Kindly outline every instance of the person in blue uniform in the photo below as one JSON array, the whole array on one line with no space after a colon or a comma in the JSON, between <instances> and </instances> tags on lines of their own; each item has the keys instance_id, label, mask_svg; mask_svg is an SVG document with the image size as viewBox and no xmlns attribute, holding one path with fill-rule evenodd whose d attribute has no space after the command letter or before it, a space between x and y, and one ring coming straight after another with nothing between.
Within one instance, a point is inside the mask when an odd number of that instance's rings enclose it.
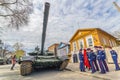
<instances>
[{"instance_id":1,"label":"person in blue uniform","mask_svg":"<svg viewBox=\"0 0 120 80\"><path fill-rule=\"evenodd\" d=\"M102 59L101 57L103 64L103 65L106 71L109 72L109 70L108 66L106 62L106 54L103 48L100 46L99 49L100 49L102 54Z\"/></svg>"},{"instance_id":2,"label":"person in blue uniform","mask_svg":"<svg viewBox=\"0 0 120 80\"><path fill-rule=\"evenodd\" d=\"M91 50L93 57L93 61L95 66L95 70L98 71L99 71L99 69L96 58L98 56L95 54L96 53L92 51L94 50Z\"/></svg>"},{"instance_id":3,"label":"person in blue uniform","mask_svg":"<svg viewBox=\"0 0 120 80\"><path fill-rule=\"evenodd\" d=\"M92 73L96 72L94 65L93 57L94 55L92 53L90 48L87 49L88 60L89 60L92 72Z\"/></svg>"},{"instance_id":4,"label":"person in blue uniform","mask_svg":"<svg viewBox=\"0 0 120 80\"><path fill-rule=\"evenodd\" d=\"M117 59L118 59L118 55L115 50L112 49L112 47L109 47L112 58L115 65L115 70L117 70L115 71L120 70L120 67L119 67Z\"/></svg>"},{"instance_id":5,"label":"person in blue uniform","mask_svg":"<svg viewBox=\"0 0 120 80\"><path fill-rule=\"evenodd\" d=\"M80 70L81 72L85 72L84 59L83 52L82 54L82 49L79 50L79 54L80 66Z\"/></svg>"},{"instance_id":6,"label":"person in blue uniform","mask_svg":"<svg viewBox=\"0 0 120 80\"><path fill-rule=\"evenodd\" d=\"M100 72L101 74L105 74L106 72L106 71L103 65L102 56L102 52L99 47L99 46L96 47L97 53L97 58L99 66L101 70Z\"/></svg>"}]
</instances>

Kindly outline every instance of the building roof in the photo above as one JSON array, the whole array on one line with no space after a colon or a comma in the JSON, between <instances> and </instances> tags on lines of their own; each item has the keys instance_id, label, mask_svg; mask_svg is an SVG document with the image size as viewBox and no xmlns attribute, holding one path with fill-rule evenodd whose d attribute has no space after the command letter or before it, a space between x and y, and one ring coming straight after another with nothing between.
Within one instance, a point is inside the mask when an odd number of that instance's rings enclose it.
<instances>
[{"instance_id":1,"label":"building roof","mask_svg":"<svg viewBox=\"0 0 120 80\"><path fill-rule=\"evenodd\" d=\"M55 43L51 45L47 48L54 46L55 45L59 45L59 43Z\"/></svg>"},{"instance_id":2,"label":"building roof","mask_svg":"<svg viewBox=\"0 0 120 80\"><path fill-rule=\"evenodd\" d=\"M97 30L101 31L110 36L116 39L117 39L117 38L103 30L99 28L85 28L81 29L78 29L75 33L71 38L69 41L69 42L79 33L77 32L84 31L90 31Z\"/></svg>"},{"instance_id":3,"label":"building roof","mask_svg":"<svg viewBox=\"0 0 120 80\"><path fill-rule=\"evenodd\" d=\"M62 42L61 42L58 47L58 49L60 49L70 45L70 44Z\"/></svg>"}]
</instances>

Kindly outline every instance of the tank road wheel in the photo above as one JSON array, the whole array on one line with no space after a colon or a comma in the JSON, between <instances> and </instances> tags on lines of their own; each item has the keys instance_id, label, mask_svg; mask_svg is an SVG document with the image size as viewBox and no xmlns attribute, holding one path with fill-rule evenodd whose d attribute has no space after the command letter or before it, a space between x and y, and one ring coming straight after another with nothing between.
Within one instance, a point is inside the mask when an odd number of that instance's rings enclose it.
<instances>
[{"instance_id":1,"label":"tank road wheel","mask_svg":"<svg viewBox=\"0 0 120 80\"><path fill-rule=\"evenodd\" d=\"M65 69L69 62L68 58L67 60L64 60L60 66L60 69L58 70L64 70Z\"/></svg>"},{"instance_id":2,"label":"tank road wheel","mask_svg":"<svg viewBox=\"0 0 120 80\"><path fill-rule=\"evenodd\" d=\"M23 76L30 74L32 71L32 62L21 62L20 69L20 74Z\"/></svg>"}]
</instances>

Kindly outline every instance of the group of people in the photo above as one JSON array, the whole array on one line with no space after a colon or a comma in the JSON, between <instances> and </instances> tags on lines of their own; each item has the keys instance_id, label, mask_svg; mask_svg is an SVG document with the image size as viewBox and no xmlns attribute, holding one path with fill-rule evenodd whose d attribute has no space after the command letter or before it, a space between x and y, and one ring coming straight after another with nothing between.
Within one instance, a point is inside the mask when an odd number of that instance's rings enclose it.
<instances>
[{"instance_id":1,"label":"group of people","mask_svg":"<svg viewBox=\"0 0 120 80\"><path fill-rule=\"evenodd\" d=\"M80 71L83 72L85 72L85 70L87 67L90 71L91 69L91 73L95 73L96 71L100 71L101 74L106 74L104 73L109 72L109 70L106 60L106 56L105 51L102 46L94 46L94 50L96 51L94 51L90 48L84 49L80 49L79 52L80 68ZM109 47L112 58L115 65L115 70L120 70L120 68L118 64L118 60L117 62L118 57L116 51L111 48L113 47Z\"/></svg>"}]
</instances>

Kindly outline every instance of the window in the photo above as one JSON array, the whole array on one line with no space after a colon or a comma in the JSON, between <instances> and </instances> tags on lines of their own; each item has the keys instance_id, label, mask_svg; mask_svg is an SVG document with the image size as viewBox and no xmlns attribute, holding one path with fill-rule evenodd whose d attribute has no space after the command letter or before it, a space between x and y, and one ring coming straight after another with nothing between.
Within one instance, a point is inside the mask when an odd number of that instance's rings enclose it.
<instances>
[{"instance_id":1,"label":"window","mask_svg":"<svg viewBox=\"0 0 120 80\"><path fill-rule=\"evenodd\" d=\"M114 42L114 46L116 46L117 45L115 40Z\"/></svg>"},{"instance_id":2,"label":"window","mask_svg":"<svg viewBox=\"0 0 120 80\"><path fill-rule=\"evenodd\" d=\"M103 42L106 46L106 40L107 39L103 38Z\"/></svg>"},{"instance_id":3,"label":"window","mask_svg":"<svg viewBox=\"0 0 120 80\"><path fill-rule=\"evenodd\" d=\"M112 43L110 39L109 42L109 43L112 48Z\"/></svg>"},{"instance_id":4,"label":"window","mask_svg":"<svg viewBox=\"0 0 120 80\"><path fill-rule=\"evenodd\" d=\"M84 41L83 40L79 40L79 43L80 49L83 48L84 48Z\"/></svg>"},{"instance_id":5,"label":"window","mask_svg":"<svg viewBox=\"0 0 120 80\"><path fill-rule=\"evenodd\" d=\"M88 48L89 47L93 47L94 46L93 41L92 35L87 37L86 38Z\"/></svg>"},{"instance_id":6,"label":"window","mask_svg":"<svg viewBox=\"0 0 120 80\"><path fill-rule=\"evenodd\" d=\"M76 51L76 42L73 42L73 50Z\"/></svg>"},{"instance_id":7,"label":"window","mask_svg":"<svg viewBox=\"0 0 120 80\"><path fill-rule=\"evenodd\" d=\"M113 47L114 46L116 46L116 41L112 40Z\"/></svg>"},{"instance_id":8,"label":"window","mask_svg":"<svg viewBox=\"0 0 120 80\"><path fill-rule=\"evenodd\" d=\"M111 41L113 46L115 46L114 43L113 39L112 41Z\"/></svg>"},{"instance_id":9,"label":"window","mask_svg":"<svg viewBox=\"0 0 120 80\"><path fill-rule=\"evenodd\" d=\"M92 39L91 37L90 39L89 37L88 42L89 47L92 46L93 46Z\"/></svg>"}]
</instances>

